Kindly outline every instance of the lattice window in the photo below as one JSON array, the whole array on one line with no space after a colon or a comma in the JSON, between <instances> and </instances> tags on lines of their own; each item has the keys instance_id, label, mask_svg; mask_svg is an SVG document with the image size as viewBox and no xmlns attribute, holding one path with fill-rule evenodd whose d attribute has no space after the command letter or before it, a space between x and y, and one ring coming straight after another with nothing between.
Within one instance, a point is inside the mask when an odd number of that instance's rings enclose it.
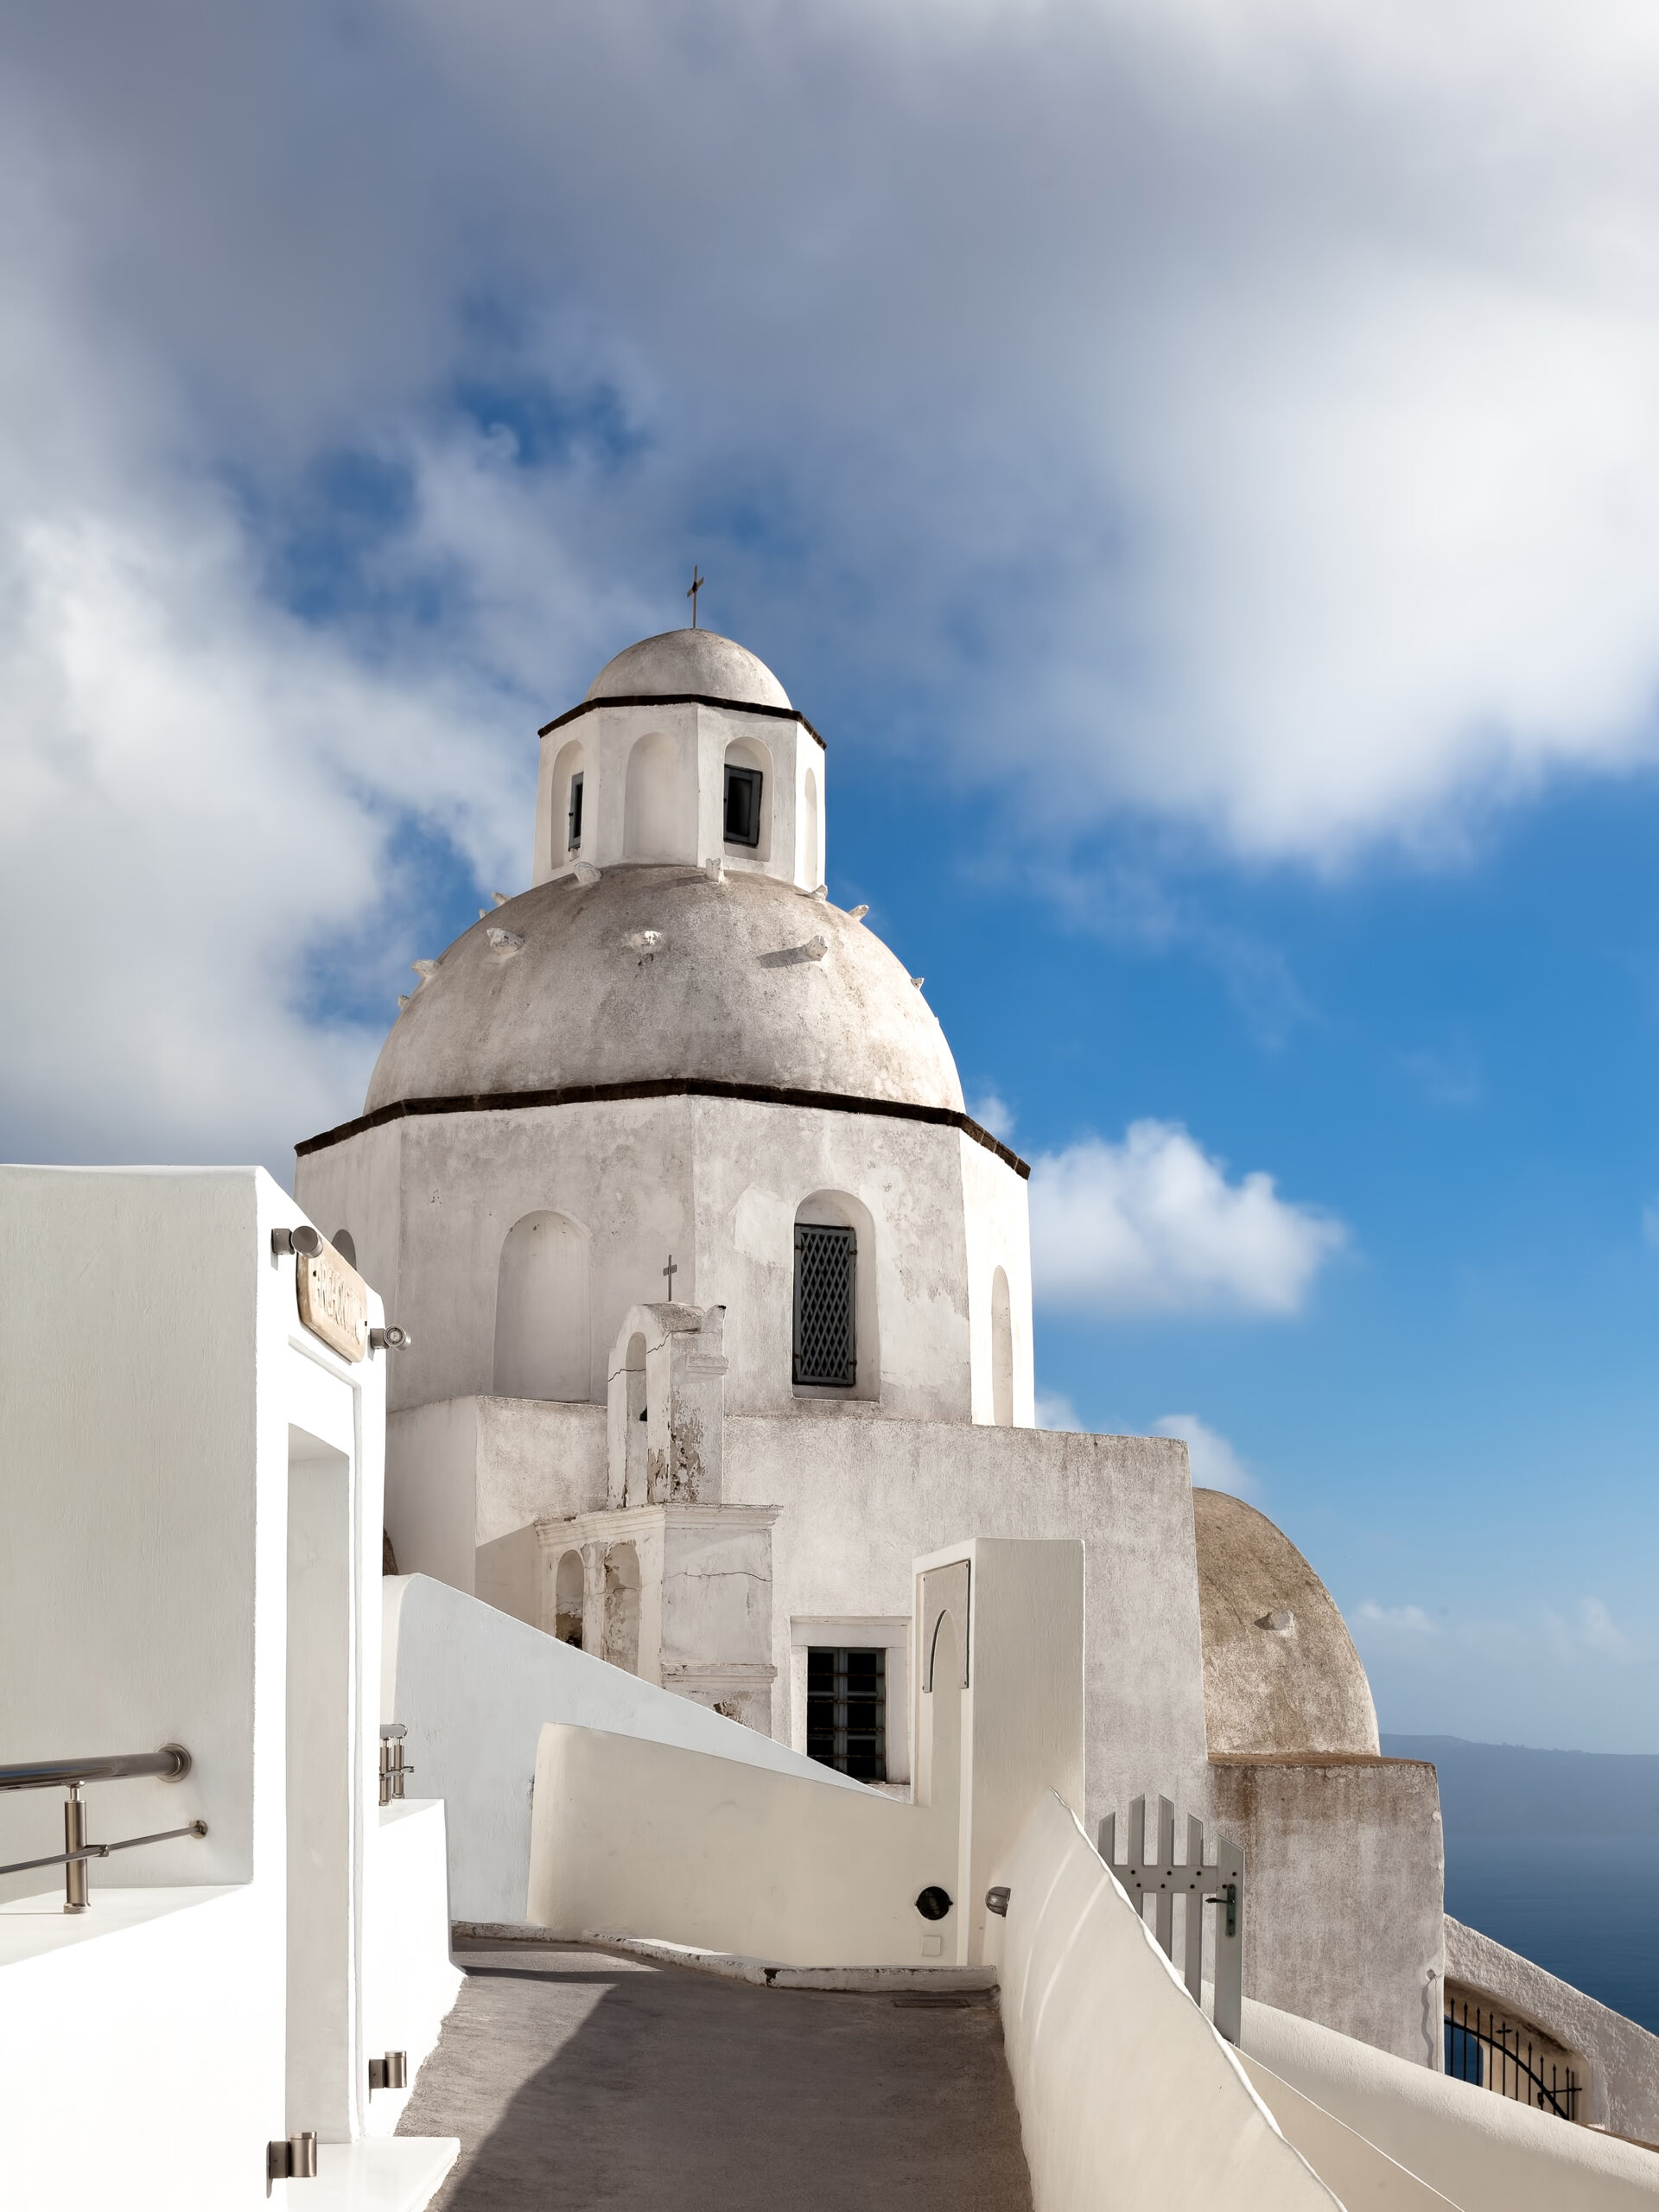
<instances>
[{"instance_id":1,"label":"lattice window","mask_svg":"<svg viewBox=\"0 0 1659 2212\"><path fill-rule=\"evenodd\" d=\"M885 1782L886 1649L816 1648L808 1650L807 1748L809 1757L853 1777L868 1782Z\"/></svg>"},{"instance_id":2,"label":"lattice window","mask_svg":"<svg viewBox=\"0 0 1659 2212\"><path fill-rule=\"evenodd\" d=\"M855 1301L856 1247L855 1231L844 1226L798 1224L796 1232L793 1381L798 1384L851 1389L856 1382Z\"/></svg>"}]
</instances>

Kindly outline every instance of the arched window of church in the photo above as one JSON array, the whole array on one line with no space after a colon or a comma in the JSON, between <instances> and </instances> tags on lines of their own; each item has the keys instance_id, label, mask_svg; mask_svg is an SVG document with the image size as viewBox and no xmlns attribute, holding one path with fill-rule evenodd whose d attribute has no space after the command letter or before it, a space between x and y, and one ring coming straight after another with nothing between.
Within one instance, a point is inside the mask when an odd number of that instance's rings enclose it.
<instances>
[{"instance_id":1,"label":"arched window of church","mask_svg":"<svg viewBox=\"0 0 1659 2212\"><path fill-rule=\"evenodd\" d=\"M357 1264L354 1240L348 1230L342 1228L336 1230L330 1241L334 1249L347 1265L355 1268Z\"/></svg>"},{"instance_id":2,"label":"arched window of church","mask_svg":"<svg viewBox=\"0 0 1659 2212\"><path fill-rule=\"evenodd\" d=\"M800 865L802 879L808 888L814 888L823 880L821 871L821 836L818 790L816 774L810 767L804 775L800 834Z\"/></svg>"},{"instance_id":3,"label":"arched window of church","mask_svg":"<svg viewBox=\"0 0 1659 2212\"><path fill-rule=\"evenodd\" d=\"M1008 1281L1005 1271L999 1266L995 1271L992 1286L991 1307L993 1416L995 1426L1012 1427L1013 1422L1013 1349L1011 1300Z\"/></svg>"},{"instance_id":4,"label":"arched window of church","mask_svg":"<svg viewBox=\"0 0 1659 2212\"><path fill-rule=\"evenodd\" d=\"M679 755L672 741L664 733L653 733L638 739L630 753L626 771L625 798L624 858L645 861L670 861L691 857L693 842L682 800Z\"/></svg>"},{"instance_id":5,"label":"arched window of church","mask_svg":"<svg viewBox=\"0 0 1659 2212\"><path fill-rule=\"evenodd\" d=\"M877 1397L880 1364L876 1350L873 1226L867 1209L845 1193L819 1192L801 1204L795 1217L791 1379L797 1391Z\"/></svg>"},{"instance_id":6,"label":"arched window of church","mask_svg":"<svg viewBox=\"0 0 1659 2212\"><path fill-rule=\"evenodd\" d=\"M590 1395L588 1241L582 1226L564 1215L549 1211L529 1214L514 1224L504 1243L499 1268L494 1353L494 1392L499 1396L583 1402Z\"/></svg>"},{"instance_id":7,"label":"arched window of church","mask_svg":"<svg viewBox=\"0 0 1659 2212\"><path fill-rule=\"evenodd\" d=\"M738 740L729 745L725 756L723 799L723 836L726 846L751 852L762 861L769 859L771 790L768 757L759 745L749 740Z\"/></svg>"},{"instance_id":8,"label":"arched window of church","mask_svg":"<svg viewBox=\"0 0 1659 2212\"><path fill-rule=\"evenodd\" d=\"M585 780L585 756L582 743L573 741L563 747L556 761L552 783L552 804L554 811L553 851L568 857L579 854L582 842Z\"/></svg>"}]
</instances>

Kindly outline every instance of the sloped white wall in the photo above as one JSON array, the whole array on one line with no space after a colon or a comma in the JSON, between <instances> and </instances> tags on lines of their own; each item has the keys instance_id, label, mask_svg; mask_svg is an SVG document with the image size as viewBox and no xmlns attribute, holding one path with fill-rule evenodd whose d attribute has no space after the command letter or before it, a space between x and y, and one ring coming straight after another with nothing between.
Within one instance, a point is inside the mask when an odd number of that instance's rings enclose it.
<instances>
[{"instance_id":1,"label":"sloped white wall","mask_svg":"<svg viewBox=\"0 0 1659 2212\"><path fill-rule=\"evenodd\" d=\"M722 1760L760 1766L863 1796L861 1787L745 1726L601 1662L440 1582L416 1574L384 1580L382 1718L406 1725L405 1753L421 1796L444 1799L448 1834L451 1910L461 1921L518 1923L524 1920L531 1854L531 1796L543 1724L558 1720L711 1752Z\"/></svg>"},{"instance_id":2,"label":"sloped white wall","mask_svg":"<svg viewBox=\"0 0 1659 2212\"><path fill-rule=\"evenodd\" d=\"M999 1958L1003 2035L1032 2180L1034 2212L1096 2212L1106 2203L1159 2205L1161 2212L1327 2212L1339 2202L1281 2134L1230 2052L1189 1999L1135 1910L1057 1795L1036 1806L1001 1878L1012 1891Z\"/></svg>"},{"instance_id":3,"label":"sloped white wall","mask_svg":"<svg viewBox=\"0 0 1659 2212\"><path fill-rule=\"evenodd\" d=\"M1245 1999L1242 2041L1246 2053L1468 2212L1636 2212L1659 2205L1659 2155L1437 2074L1312 2023Z\"/></svg>"}]
</instances>

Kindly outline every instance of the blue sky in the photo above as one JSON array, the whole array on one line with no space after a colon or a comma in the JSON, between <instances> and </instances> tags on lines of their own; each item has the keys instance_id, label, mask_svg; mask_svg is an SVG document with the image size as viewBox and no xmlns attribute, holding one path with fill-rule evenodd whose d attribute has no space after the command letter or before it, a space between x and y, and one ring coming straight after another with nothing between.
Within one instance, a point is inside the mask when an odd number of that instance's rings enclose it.
<instances>
[{"instance_id":1,"label":"blue sky","mask_svg":"<svg viewBox=\"0 0 1659 2212\"><path fill-rule=\"evenodd\" d=\"M830 882L925 976L973 1098L1033 1160L1040 1382L1051 1418L1188 1434L1199 1478L1242 1485L1309 1551L1356 1628L1387 1727L1597 1748L1659 1749L1654 1608L1659 938L1649 859L1659 828L1658 33L1640 8L1610 6L1590 40L1552 8L1058 0L874 5L624 0L606 10L300 1L275 17L69 4L0 14L0 901L14 957L0 989L0 1134L14 1158L265 1159L353 1111L409 966L527 877L535 733L623 643L681 620L690 562L705 570L704 619L758 650L830 740Z\"/></svg>"}]
</instances>

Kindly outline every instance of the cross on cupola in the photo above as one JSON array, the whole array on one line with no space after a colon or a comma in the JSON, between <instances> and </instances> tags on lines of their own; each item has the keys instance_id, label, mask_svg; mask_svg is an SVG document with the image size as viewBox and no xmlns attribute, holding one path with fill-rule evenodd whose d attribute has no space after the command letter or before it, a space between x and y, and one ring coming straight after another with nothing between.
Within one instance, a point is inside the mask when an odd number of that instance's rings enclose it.
<instances>
[{"instance_id":1,"label":"cross on cupola","mask_svg":"<svg viewBox=\"0 0 1659 2212\"><path fill-rule=\"evenodd\" d=\"M686 594L692 601L692 626L695 630L698 626L697 595L706 581L701 577L696 565L694 562L693 579Z\"/></svg>"},{"instance_id":2,"label":"cross on cupola","mask_svg":"<svg viewBox=\"0 0 1659 2212\"><path fill-rule=\"evenodd\" d=\"M669 1302L672 1302L673 1297L672 1285L674 1274L678 1271L671 1252L667 1263L663 1272L667 1281Z\"/></svg>"}]
</instances>

